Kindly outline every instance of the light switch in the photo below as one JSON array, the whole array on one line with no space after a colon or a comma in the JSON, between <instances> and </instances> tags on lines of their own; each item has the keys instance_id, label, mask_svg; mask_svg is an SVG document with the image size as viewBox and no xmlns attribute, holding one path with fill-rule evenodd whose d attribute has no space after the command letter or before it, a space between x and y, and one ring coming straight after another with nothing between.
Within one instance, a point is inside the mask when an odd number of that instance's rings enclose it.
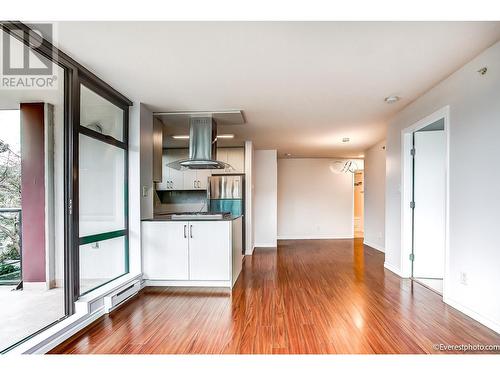
<instances>
[{"instance_id":1,"label":"light switch","mask_svg":"<svg viewBox=\"0 0 500 375\"><path fill-rule=\"evenodd\" d=\"M142 195L143 197L147 197L148 195L148 188L147 186L143 186L142 189Z\"/></svg>"}]
</instances>

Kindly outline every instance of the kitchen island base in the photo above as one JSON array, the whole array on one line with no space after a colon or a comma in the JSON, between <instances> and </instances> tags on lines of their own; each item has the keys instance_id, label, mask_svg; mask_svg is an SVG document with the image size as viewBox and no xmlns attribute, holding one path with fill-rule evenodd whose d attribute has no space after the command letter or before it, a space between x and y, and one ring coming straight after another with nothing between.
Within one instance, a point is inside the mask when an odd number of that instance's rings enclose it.
<instances>
[{"instance_id":1,"label":"kitchen island base","mask_svg":"<svg viewBox=\"0 0 500 375\"><path fill-rule=\"evenodd\" d=\"M197 220L193 221L147 220L142 222L143 276L146 286L210 287L221 287L232 288L241 271L243 257L242 252L242 217L237 217L230 220Z\"/></svg>"}]
</instances>

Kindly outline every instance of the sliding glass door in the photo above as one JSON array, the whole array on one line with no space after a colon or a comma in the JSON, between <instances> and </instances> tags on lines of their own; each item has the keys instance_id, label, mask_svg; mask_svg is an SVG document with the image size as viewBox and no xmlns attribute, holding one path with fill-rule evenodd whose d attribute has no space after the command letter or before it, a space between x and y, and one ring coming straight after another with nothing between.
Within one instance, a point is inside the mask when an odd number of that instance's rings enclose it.
<instances>
[{"instance_id":1,"label":"sliding glass door","mask_svg":"<svg viewBox=\"0 0 500 375\"><path fill-rule=\"evenodd\" d=\"M128 239L128 108L133 103L74 60L56 48L27 25L19 22L0 22L0 41L16 47L21 52L11 56L36 58L52 67L51 82L56 82L54 87L31 89L0 90L0 232L0 352L10 349L64 318L74 313L76 301L82 296L129 272Z\"/></svg>"},{"instance_id":2,"label":"sliding glass door","mask_svg":"<svg viewBox=\"0 0 500 375\"><path fill-rule=\"evenodd\" d=\"M80 87L80 121L78 129L78 161L79 231L78 272L79 296L87 293L127 273L129 268L128 259L128 218L127 167L128 149L127 128L128 108L112 102L112 98L105 98L103 92L97 93L98 87L91 88L90 82L81 82Z\"/></svg>"}]
</instances>

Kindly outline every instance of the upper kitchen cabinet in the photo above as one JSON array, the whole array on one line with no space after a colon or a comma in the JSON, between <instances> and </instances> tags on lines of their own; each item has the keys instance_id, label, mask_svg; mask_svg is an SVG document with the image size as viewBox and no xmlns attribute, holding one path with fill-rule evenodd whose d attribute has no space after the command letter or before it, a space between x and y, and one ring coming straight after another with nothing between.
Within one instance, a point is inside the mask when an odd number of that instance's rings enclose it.
<instances>
[{"instance_id":1,"label":"upper kitchen cabinet","mask_svg":"<svg viewBox=\"0 0 500 375\"><path fill-rule=\"evenodd\" d=\"M233 170L221 170L216 172L217 174L234 173L245 173L245 161L244 148L240 147L229 147L225 148L217 148L217 160L222 161L229 164L233 167Z\"/></svg>"},{"instance_id":2,"label":"upper kitchen cabinet","mask_svg":"<svg viewBox=\"0 0 500 375\"><path fill-rule=\"evenodd\" d=\"M206 190L208 183L208 177L211 176L212 172L211 170L187 170L183 172L184 176L184 190Z\"/></svg>"},{"instance_id":3,"label":"upper kitchen cabinet","mask_svg":"<svg viewBox=\"0 0 500 375\"><path fill-rule=\"evenodd\" d=\"M180 171L170 167L167 165L172 162L188 158L188 149L164 149L162 159L162 182L156 184L156 190L206 190L208 182L208 178L211 174L211 170L188 170Z\"/></svg>"},{"instance_id":4,"label":"upper kitchen cabinet","mask_svg":"<svg viewBox=\"0 0 500 375\"><path fill-rule=\"evenodd\" d=\"M184 177L183 172L169 167L168 168L168 164L175 161L186 158L187 156L187 150L183 149L170 149L166 150L163 150L162 161L162 183L157 183L156 188L158 190L184 190Z\"/></svg>"}]
</instances>

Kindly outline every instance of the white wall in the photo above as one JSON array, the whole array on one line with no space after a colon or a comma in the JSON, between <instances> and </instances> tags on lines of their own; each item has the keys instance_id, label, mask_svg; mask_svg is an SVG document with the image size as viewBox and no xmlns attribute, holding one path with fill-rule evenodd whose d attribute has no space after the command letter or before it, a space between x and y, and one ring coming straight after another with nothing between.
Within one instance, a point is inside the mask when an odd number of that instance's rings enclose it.
<instances>
[{"instance_id":1,"label":"white wall","mask_svg":"<svg viewBox=\"0 0 500 375\"><path fill-rule=\"evenodd\" d=\"M498 224L500 177L497 167L500 163L498 148L500 136L500 41L401 111L388 126L387 142L386 201L386 261L396 272L401 269L401 257L407 255L405 250L402 255L401 245L401 130L445 106L449 105L450 110L449 159L449 275L445 281L444 300L500 333L500 301L498 290L500 283L500 253L497 240ZM482 76L476 71L485 66L489 68L486 75ZM466 285L461 283L461 272L467 273Z\"/></svg>"},{"instance_id":2,"label":"white wall","mask_svg":"<svg viewBox=\"0 0 500 375\"><path fill-rule=\"evenodd\" d=\"M385 251L385 201L386 153L385 149L386 141L384 140L365 151L364 170L364 243L380 251Z\"/></svg>"},{"instance_id":3,"label":"white wall","mask_svg":"<svg viewBox=\"0 0 500 375\"><path fill-rule=\"evenodd\" d=\"M334 173L330 168L335 160L325 159L303 158L305 159L278 159L278 239L353 238L353 173Z\"/></svg>"},{"instance_id":4,"label":"white wall","mask_svg":"<svg viewBox=\"0 0 500 375\"><path fill-rule=\"evenodd\" d=\"M277 244L277 150L255 150L254 161L255 165L254 174L254 247L275 247Z\"/></svg>"},{"instance_id":5,"label":"white wall","mask_svg":"<svg viewBox=\"0 0 500 375\"><path fill-rule=\"evenodd\" d=\"M142 197L141 190L143 168L142 163L142 154L144 147L149 152L150 143L143 144L143 128L150 126L152 114L147 107L138 102L135 102L129 111L129 150L128 154L129 158L129 254L129 269L131 274L136 274L142 272L141 247L141 222L143 206L144 202ZM151 212L152 210L152 196L151 198Z\"/></svg>"},{"instance_id":6,"label":"white wall","mask_svg":"<svg viewBox=\"0 0 500 375\"><path fill-rule=\"evenodd\" d=\"M245 254L251 255L253 253L254 245L253 226L254 228L254 209L253 205L254 189L254 150L252 141L246 141L245 144L245 211Z\"/></svg>"}]
</instances>

